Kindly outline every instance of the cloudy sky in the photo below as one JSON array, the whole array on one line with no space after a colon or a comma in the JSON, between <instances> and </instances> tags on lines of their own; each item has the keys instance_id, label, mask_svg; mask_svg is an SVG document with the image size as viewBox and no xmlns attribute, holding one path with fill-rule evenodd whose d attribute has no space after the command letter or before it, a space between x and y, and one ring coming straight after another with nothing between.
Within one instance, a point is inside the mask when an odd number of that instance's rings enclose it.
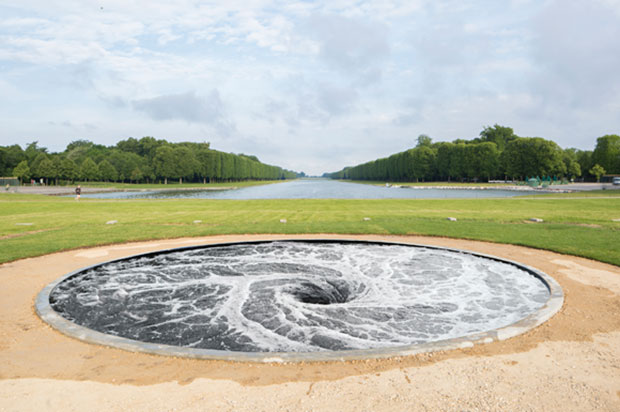
<instances>
[{"instance_id":1,"label":"cloudy sky","mask_svg":"<svg viewBox=\"0 0 620 412\"><path fill-rule=\"evenodd\" d=\"M518 135L547 137L566 147L593 149L596 137L620 131L620 0L452 1L433 0L375 1L336 0L321 2L306 1L232 0L223 1L165 0L133 1L121 0L0 0L0 145L34 142L58 152L75 139L86 139L108 146L128 137L152 136L173 141L208 141L217 150L257 155L262 161L311 174L333 171L410 148L419 134L428 134L435 142L476 137L485 125L499 124L512 127Z\"/></svg>"}]
</instances>

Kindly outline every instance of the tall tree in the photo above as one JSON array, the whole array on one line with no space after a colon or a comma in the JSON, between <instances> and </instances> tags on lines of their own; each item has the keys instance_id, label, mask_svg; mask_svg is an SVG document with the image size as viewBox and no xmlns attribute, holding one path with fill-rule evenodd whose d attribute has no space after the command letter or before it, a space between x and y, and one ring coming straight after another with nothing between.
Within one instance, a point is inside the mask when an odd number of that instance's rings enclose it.
<instances>
[{"instance_id":1,"label":"tall tree","mask_svg":"<svg viewBox=\"0 0 620 412\"><path fill-rule=\"evenodd\" d=\"M11 175L14 169L21 161L26 160L25 153L19 145L13 145L11 146L3 147L2 159L1 160L0 171L3 176Z\"/></svg>"},{"instance_id":2,"label":"tall tree","mask_svg":"<svg viewBox=\"0 0 620 412\"><path fill-rule=\"evenodd\" d=\"M175 177L179 177L179 183L182 183L182 179L191 177L195 174L199 174L199 165L192 150L187 147L182 146L178 146L173 149L173 155L175 163Z\"/></svg>"},{"instance_id":3,"label":"tall tree","mask_svg":"<svg viewBox=\"0 0 620 412\"><path fill-rule=\"evenodd\" d=\"M22 183L30 177L30 168L29 168L27 160L23 160L15 167L13 171L13 175L18 178L19 178L20 182L21 183Z\"/></svg>"},{"instance_id":4,"label":"tall tree","mask_svg":"<svg viewBox=\"0 0 620 412\"><path fill-rule=\"evenodd\" d=\"M55 168L53 163L50 159L46 157L39 164L37 170L37 176L45 179L46 186L49 182L49 179L54 178L56 173Z\"/></svg>"},{"instance_id":5,"label":"tall tree","mask_svg":"<svg viewBox=\"0 0 620 412\"><path fill-rule=\"evenodd\" d=\"M583 175L587 177L591 176L589 172L594 164L592 161L592 151L586 151L576 150L576 157Z\"/></svg>"},{"instance_id":6,"label":"tall tree","mask_svg":"<svg viewBox=\"0 0 620 412\"><path fill-rule=\"evenodd\" d=\"M516 176L523 178L527 176L543 176L562 175L566 173L566 167L562 160L562 150L554 142L540 138L517 138L508 144L505 151L508 175L515 177Z\"/></svg>"},{"instance_id":7,"label":"tall tree","mask_svg":"<svg viewBox=\"0 0 620 412\"><path fill-rule=\"evenodd\" d=\"M60 170L60 178L68 180L72 182L78 178L79 170L77 166L73 160L66 158L62 160Z\"/></svg>"},{"instance_id":8,"label":"tall tree","mask_svg":"<svg viewBox=\"0 0 620 412\"><path fill-rule=\"evenodd\" d=\"M592 162L598 164L602 167L609 173L620 173L620 136L616 135L605 135L597 139L597 143L592 155Z\"/></svg>"},{"instance_id":9,"label":"tall tree","mask_svg":"<svg viewBox=\"0 0 620 412\"><path fill-rule=\"evenodd\" d=\"M156 175L160 177L164 178L164 183L167 184L167 178L178 178L175 161L174 151L171 146L160 146L157 150L153 161Z\"/></svg>"},{"instance_id":10,"label":"tall tree","mask_svg":"<svg viewBox=\"0 0 620 412\"><path fill-rule=\"evenodd\" d=\"M46 153L47 149L43 147L38 146L38 142L34 140L34 142L29 143L24 151L25 156L29 163L30 165L38 155L42 153Z\"/></svg>"},{"instance_id":11,"label":"tall tree","mask_svg":"<svg viewBox=\"0 0 620 412\"><path fill-rule=\"evenodd\" d=\"M501 126L496 124L492 127L486 126L480 133L480 142L492 142L496 144L499 151L502 152L508 143L512 141L517 138L512 128Z\"/></svg>"},{"instance_id":12,"label":"tall tree","mask_svg":"<svg viewBox=\"0 0 620 412\"><path fill-rule=\"evenodd\" d=\"M99 177L106 182L111 181L116 181L118 177L118 172L114 167L108 160L104 159L98 165L99 173Z\"/></svg>"},{"instance_id":13,"label":"tall tree","mask_svg":"<svg viewBox=\"0 0 620 412\"><path fill-rule=\"evenodd\" d=\"M48 158L47 154L43 152L39 152L33 160L29 161L29 165L31 172L32 177L39 178L45 177L44 172L40 170L39 166L44 160L48 159Z\"/></svg>"},{"instance_id":14,"label":"tall tree","mask_svg":"<svg viewBox=\"0 0 620 412\"><path fill-rule=\"evenodd\" d=\"M596 177L596 181L600 183L600 179L606 172L604 168L598 164L596 164L591 168L590 172L592 175Z\"/></svg>"},{"instance_id":15,"label":"tall tree","mask_svg":"<svg viewBox=\"0 0 620 412\"><path fill-rule=\"evenodd\" d=\"M432 144L432 140L429 136L424 134L420 134L417 138L416 143L416 147L421 147L425 146L426 147L430 147Z\"/></svg>"},{"instance_id":16,"label":"tall tree","mask_svg":"<svg viewBox=\"0 0 620 412\"><path fill-rule=\"evenodd\" d=\"M99 170L97 165L90 157L86 157L80 166L79 175L82 180L91 181L95 181L99 179Z\"/></svg>"},{"instance_id":17,"label":"tall tree","mask_svg":"<svg viewBox=\"0 0 620 412\"><path fill-rule=\"evenodd\" d=\"M475 158L473 163L474 177L487 179L487 181L498 175L499 169L499 163L500 153L495 142L484 142L479 144L473 145Z\"/></svg>"}]
</instances>

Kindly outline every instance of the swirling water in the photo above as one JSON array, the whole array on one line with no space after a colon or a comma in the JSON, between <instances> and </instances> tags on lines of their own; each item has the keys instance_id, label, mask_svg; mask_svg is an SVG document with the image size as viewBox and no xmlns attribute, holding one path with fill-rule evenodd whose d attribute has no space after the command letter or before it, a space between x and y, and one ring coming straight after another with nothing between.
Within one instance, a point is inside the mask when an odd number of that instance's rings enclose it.
<instances>
[{"instance_id":1,"label":"swirling water","mask_svg":"<svg viewBox=\"0 0 620 412\"><path fill-rule=\"evenodd\" d=\"M543 306L549 296L546 286L530 273L513 265L463 253L412 246L357 243L267 242L263 243L229 245L170 252L109 263L80 273L61 282L51 293L50 302L55 311L71 321L98 331L140 341L196 348L252 352L307 352L327 350L366 349L406 345L446 339L494 329L512 324Z\"/></svg>"}]
</instances>

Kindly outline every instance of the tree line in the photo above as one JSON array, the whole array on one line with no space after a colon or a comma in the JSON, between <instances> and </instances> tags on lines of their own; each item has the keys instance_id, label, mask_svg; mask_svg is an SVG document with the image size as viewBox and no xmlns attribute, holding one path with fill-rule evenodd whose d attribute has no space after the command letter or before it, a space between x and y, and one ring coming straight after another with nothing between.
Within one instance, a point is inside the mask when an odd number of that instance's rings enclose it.
<instances>
[{"instance_id":1,"label":"tree line","mask_svg":"<svg viewBox=\"0 0 620 412\"><path fill-rule=\"evenodd\" d=\"M36 142L28 144L25 149L16 144L11 146L0 146L0 176L14 176L25 182L29 179L44 180L46 184L51 183L81 181L95 181L141 183L163 182L168 184L168 179L190 182L222 182L252 180L277 180L295 178L297 173L260 162L256 156L227 153L211 149L209 143L172 143L146 136L140 139L130 138L123 140L112 146L99 145L87 140L78 140L69 144L62 153L50 153Z\"/></svg>"},{"instance_id":2,"label":"tree line","mask_svg":"<svg viewBox=\"0 0 620 412\"><path fill-rule=\"evenodd\" d=\"M514 134L513 128L496 125L492 127L486 127L480 132L479 137L469 140L458 139L451 142L432 142L431 138L425 135L420 135L414 148L379 159L355 166L345 168L337 172L324 174L324 177L339 179L405 181L486 181L496 179L524 180L530 177L551 177L573 179L580 177L589 180L594 178L599 179L605 173L620 174L620 135L608 135L598 138L596 148L592 151L571 148L563 149L553 141L538 137L520 137Z\"/></svg>"}]
</instances>

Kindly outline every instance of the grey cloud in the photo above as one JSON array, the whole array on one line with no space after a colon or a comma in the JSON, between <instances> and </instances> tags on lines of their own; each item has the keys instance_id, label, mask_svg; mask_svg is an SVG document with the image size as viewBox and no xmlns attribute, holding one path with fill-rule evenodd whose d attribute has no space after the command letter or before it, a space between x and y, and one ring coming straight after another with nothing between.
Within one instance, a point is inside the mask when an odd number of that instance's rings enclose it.
<instances>
[{"instance_id":1,"label":"grey cloud","mask_svg":"<svg viewBox=\"0 0 620 412\"><path fill-rule=\"evenodd\" d=\"M94 69L90 63L82 63L74 65L70 73L70 77L71 81L75 87L80 88L94 88L95 86L93 80L94 75L95 77Z\"/></svg>"},{"instance_id":2,"label":"grey cloud","mask_svg":"<svg viewBox=\"0 0 620 412\"><path fill-rule=\"evenodd\" d=\"M421 118L420 114L416 111L412 111L412 112L400 114L394 118L392 122L394 125L403 127L410 126L419 122Z\"/></svg>"},{"instance_id":3,"label":"grey cloud","mask_svg":"<svg viewBox=\"0 0 620 412\"><path fill-rule=\"evenodd\" d=\"M279 100L269 99L263 108L263 113L260 117L272 123L279 119L285 122L290 128L292 133L304 122L327 124L331 118L345 115L355 110L359 96L357 91L350 87L343 87L330 83L322 83L312 87L307 86L298 91L288 100Z\"/></svg>"},{"instance_id":4,"label":"grey cloud","mask_svg":"<svg viewBox=\"0 0 620 412\"><path fill-rule=\"evenodd\" d=\"M320 106L330 117L344 114L352 111L358 98L358 94L355 89L347 87L341 87L330 84L322 84L318 91L318 102Z\"/></svg>"},{"instance_id":5,"label":"grey cloud","mask_svg":"<svg viewBox=\"0 0 620 412\"><path fill-rule=\"evenodd\" d=\"M67 120L61 122L49 121L46 123L52 126L61 126L65 128L69 128L78 130L82 130L93 131L98 129L98 127L97 126L90 123L79 123L77 124Z\"/></svg>"},{"instance_id":6,"label":"grey cloud","mask_svg":"<svg viewBox=\"0 0 620 412\"><path fill-rule=\"evenodd\" d=\"M295 112L291 108L290 104L286 101L280 100L269 99L267 103L265 104L263 113L258 115L259 118L265 119L271 123L275 123L277 119L281 118L292 128L296 127L300 125L300 121L298 117Z\"/></svg>"},{"instance_id":7,"label":"grey cloud","mask_svg":"<svg viewBox=\"0 0 620 412\"><path fill-rule=\"evenodd\" d=\"M543 11L534 22L534 32L536 36L533 46L533 56L538 64L539 73L532 83L533 91L539 93L545 102L552 105L579 107L599 105L603 102L615 99L620 91L620 77L618 73L620 60L620 15L604 3L595 1L582 2L570 1L553 1Z\"/></svg>"},{"instance_id":8,"label":"grey cloud","mask_svg":"<svg viewBox=\"0 0 620 412\"><path fill-rule=\"evenodd\" d=\"M228 120L225 114L223 103L217 90L213 89L205 98L197 95L193 92L178 94L162 95L157 97L132 101L132 105L135 110L144 112L150 117L155 120L161 121L170 120L184 120L190 123L198 123L212 126L222 134L226 136L231 134L235 128L234 124Z\"/></svg>"},{"instance_id":9,"label":"grey cloud","mask_svg":"<svg viewBox=\"0 0 620 412\"><path fill-rule=\"evenodd\" d=\"M128 104L126 100L119 96L108 96L101 94L98 95L99 99L103 101L105 103L110 107L115 108L123 108L127 106Z\"/></svg>"},{"instance_id":10,"label":"grey cloud","mask_svg":"<svg viewBox=\"0 0 620 412\"><path fill-rule=\"evenodd\" d=\"M388 32L385 26L334 15L314 15L308 21L309 30L319 43L319 57L330 66L346 74L354 73L369 81L377 81L378 66L390 53L387 37Z\"/></svg>"}]
</instances>

